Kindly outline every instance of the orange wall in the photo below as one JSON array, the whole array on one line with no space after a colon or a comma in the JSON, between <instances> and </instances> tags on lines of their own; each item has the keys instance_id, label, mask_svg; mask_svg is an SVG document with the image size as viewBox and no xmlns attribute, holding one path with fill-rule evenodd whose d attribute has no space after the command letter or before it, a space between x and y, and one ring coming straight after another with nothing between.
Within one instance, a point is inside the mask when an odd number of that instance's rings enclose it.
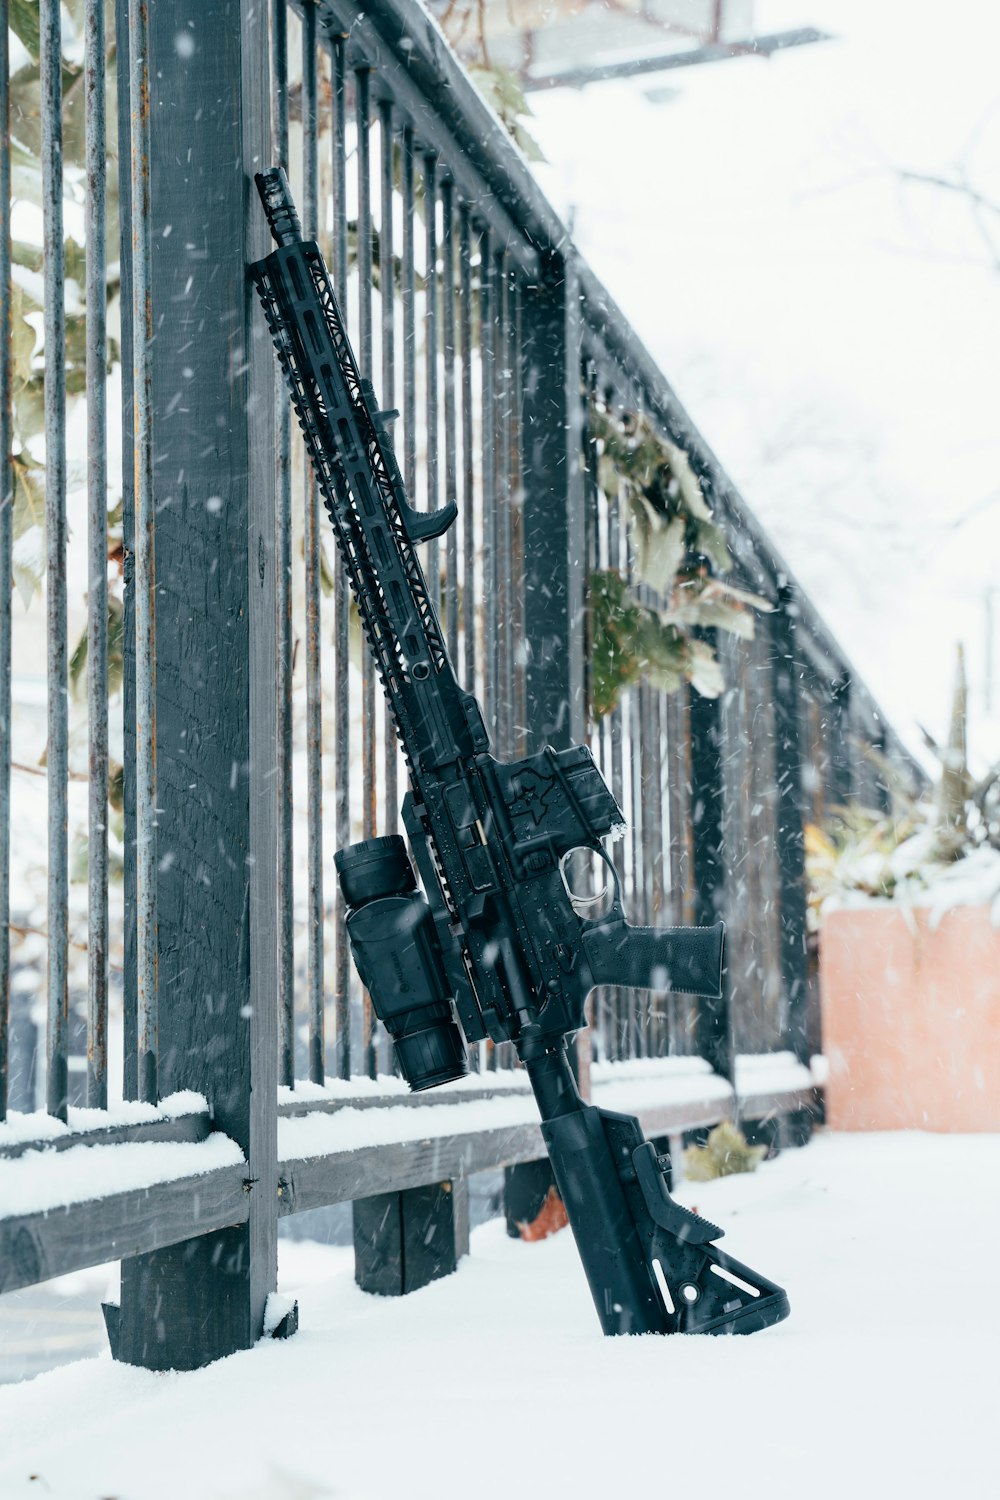
<instances>
[{"instance_id":1,"label":"orange wall","mask_svg":"<svg viewBox=\"0 0 1000 1500\"><path fill-rule=\"evenodd\" d=\"M907 914L888 906L833 912L824 918L819 942L824 1049L830 1067L825 1102L829 1126L841 1130L925 1129L939 1131L1000 1131L1000 930L991 925L988 907L955 907L931 930L928 911L916 908Z\"/></svg>"}]
</instances>

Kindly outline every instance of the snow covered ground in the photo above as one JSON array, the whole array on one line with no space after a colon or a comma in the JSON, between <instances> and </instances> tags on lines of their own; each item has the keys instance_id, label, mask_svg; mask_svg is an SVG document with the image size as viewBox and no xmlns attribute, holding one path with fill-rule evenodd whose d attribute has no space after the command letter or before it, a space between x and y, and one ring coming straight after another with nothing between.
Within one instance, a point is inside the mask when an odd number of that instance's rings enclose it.
<instances>
[{"instance_id":1,"label":"snow covered ground","mask_svg":"<svg viewBox=\"0 0 1000 1500\"><path fill-rule=\"evenodd\" d=\"M569 1235L531 1246L507 1240L499 1222L475 1232L472 1253L457 1275L398 1302L366 1297L352 1284L350 1252L282 1241L281 1290L299 1298L303 1329L288 1343L267 1344L194 1374L155 1375L91 1359L0 1391L0 1495L6 1500L47 1495L60 1500L397 1500L438 1500L567 1494L594 1500L708 1492L755 1500L895 1496L984 1500L997 1494L995 1440L999 1314L987 1269L1000 1246L1000 1138L914 1135L821 1136L805 1151L789 1151L751 1176L688 1187L682 1196L726 1227L732 1252L788 1287L794 1311L788 1323L749 1339L602 1340Z\"/></svg>"}]
</instances>

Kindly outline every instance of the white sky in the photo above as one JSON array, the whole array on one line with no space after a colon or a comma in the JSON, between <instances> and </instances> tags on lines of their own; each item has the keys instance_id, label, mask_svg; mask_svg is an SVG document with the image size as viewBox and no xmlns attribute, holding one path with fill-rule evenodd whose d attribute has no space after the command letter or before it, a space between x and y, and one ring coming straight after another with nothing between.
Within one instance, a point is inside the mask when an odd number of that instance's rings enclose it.
<instances>
[{"instance_id":1,"label":"white sky","mask_svg":"<svg viewBox=\"0 0 1000 1500\"><path fill-rule=\"evenodd\" d=\"M925 0L835 3L831 0L757 0L757 31L815 23L838 39L786 53L769 62L754 58L533 97L534 132L549 160L538 174L560 211L574 214L577 243L632 321L900 731L914 744L916 720L944 733L956 639L968 648L979 761L1000 754L998 724L982 724L986 588L1000 583L1000 498L997 352L1000 347L1000 281L967 203L940 191L901 184L898 168L946 174L960 161L979 190L1000 202L1000 11L983 0L955 0L946 10ZM657 88L678 90L667 103L648 98ZM994 682L994 720L1000 721L1000 682Z\"/></svg>"}]
</instances>

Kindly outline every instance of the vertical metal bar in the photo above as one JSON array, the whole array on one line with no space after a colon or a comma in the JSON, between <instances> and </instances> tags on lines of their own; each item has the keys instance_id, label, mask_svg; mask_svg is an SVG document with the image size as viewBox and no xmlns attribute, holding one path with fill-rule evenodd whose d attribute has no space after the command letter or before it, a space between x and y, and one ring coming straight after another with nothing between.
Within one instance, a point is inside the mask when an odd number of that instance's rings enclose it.
<instances>
[{"instance_id":1,"label":"vertical metal bar","mask_svg":"<svg viewBox=\"0 0 1000 1500\"><path fill-rule=\"evenodd\" d=\"M441 186L443 233L442 303L444 384L445 503L458 503L455 360L455 284L453 183L446 177ZM454 522L447 535L446 544L445 625L448 648L453 662L457 662L459 642L458 527Z\"/></svg>"},{"instance_id":2,"label":"vertical metal bar","mask_svg":"<svg viewBox=\"0 0 1000 1500\"><path fill-rule=\"evenodd\" d=\"M612 792L620 807L625 808L624 777L624 719L623 708L620 701L610 713L608 731ZM608 566L611 571L618 572L622 567L622 518L619 492L615 490L607 499ZM612 1012L613 1058L618 1059L625 1053L626 1031L625 1017L628 1006L627 991L617 987L612 992L611 1004ZM612 846L612 859L620 880L624 884L626 877L626 839L618 839ZM610 390L604 390L603 401L606 410L611 411L613 396Z\"/></svg>"},{"instance_id":3,"label":"vertical metal bar","mask_svg":"<svg viewBox=\"0 0 1000 1500\"><path fill-rule=\"evenodd\" d=\"M11 194L9 62L7 0L0 2L0 1122L7 1117L9 1059L8 1055L10 976L9 922L10 918L9 839L11 734L11 627L13 468L11 461L12 437L12 313L10 216Z\"/></svg>"},{"instance_id":4,"label":"vertical metal bar","mask_svg":"<svg viewBox=\"0 0 1000 1500\"><path fill-rule=\"evenodd\" d=\"M492 255L489 229L483 225L480 232L480 325L482 478L483 634L482 668L483 672L483 707L486 724L493 741L497 744L497 629L498 625L496 519L496 459L493 431L495 407L495 322L492 271Z\"/></svg>"},{"instance_id":5,"label":"vertical metal bar","mask_svg":"<svg viewBox=\"0 0 1000 1500\"><path fill-rule=\"evenodd\" d=\"M462 529L463 551L462 592L462 623L464 654L464 685L468 691L475 691L476 633L475 628L476 610L474 508L473 406L472 385L472 287L470 219L468 207L463 201L460 206L460 338L461 384L462 482Z\"/></svg>"},{"instance_id":6,"label":"vertical metal bar","mask_svg":"<svg viewBox=\"0 0 1000 1500\"><path fill-rule=\"evenodd\" d=\"M524 458L525 428L523 419L524 397L524 327L522 286L515 273L513 284L512 404L514 425L514 438L512 444L512 530L514 546L514 592L515 692L514 699L516 738L512 744L513 753L520 756L527 755L528 735L526 653L526 624L524 524L524 491L525 481Z\"/></svg>"},{"instance_id":7,"label":"vertical metal bar","mask_svg":"<svg viewBox=\"0 0 1000 1500\"><path fill-rule=\"evenodd\" d=\"M279 1026L279 1083L294 1087L295 1067L294 1003L295 999L294 952L292 650L292 536L290 411L282 373L276 370L275 391L276 481L275 537L277 750L277 783L278 856L276 873L278 896L278 954L277 987ZM272 0L272 146L274 161L287 171L289 165L287 0Z\"/></svg>"},{"instance_id":8,"label":"vertical metal bar","mask_svg":"<svg viewBox=\"0 0 1000 1500\"><path fill-rule=\"evenodd\" d=\"M119 386L121 404L123 600L123 673L122 696L123 747L123 827L125 848L138 852L136 811L136 752L137 748L135 574L135 466L129 460L134 448L134 398L131 171L131 101L129 15L127 4L118 3L115 13L115 38L117 59L117 116L121 355ZM122 1087L124 1099L135 1100L139 1097L137 975L138 948L137 857L125 858L123 876L123 1058Z\"/></svg>"},{"instance_id":9,"label":"vertical metal bar","mask_svg":"<svg viewBox=\"0 0 1000 1500\"><path fill-rule=\"evenodd\" d=\"M467 204L461 200L459 207L460 348L462 475L461 521L462 525L462 598L461 623L463 654L463 681L467 691L476 692L476 627L478 594L476 587L475 487L473 384L472 379L473 317L472 246L470 212ZM482 1071L486 1043L470 1049L471 1068L477 1072Z\"/></svg>"},{"instance_id":10,"label":"vertical metal bar","mask_svg":"<svg viewBox=\"0 0 1000 1500\"><path fill-rule=\"evenodd\" d=\"M438 399L438 369L439 339L437 299L437 155L433 152L425 152L423 160L424 213L425 231L425 289L426 441L427 510L436 510L439 504ZM433 539L427 547L427 574L430 593L436 608L441 609L439 542Z\"/></svg>"},{"instance_id":11,"label":"vertical metal bar","mask_svg":"<svg viewBox=\"0 0 1000 1500\"><path fill-rule=\"evenodd\" d=\"M306 466L304 494L305 605L307 816L307 847L308 891L307 896L308 1042L309 1076L312 1082L325 1082L324 905L322 798L321 564L321 548L318 492L310 466ZM303 229L306 239L318 234L318 90L316 40L316 5L308 3L302 9Z\"/></svg>"},{"instance_id":12,"label":"vertical metal bar","mask_svg":"<svg viewBox=\"0 0 1000 1500\"><path fill-rule=\"evenodd\" d=\"M382 380L381 403L384 409L395 409L395 275L393 221L393 151L394 147L392 102L384 97L379 103L381 158L381 192L379 242L382 354ZM398 809L397 742L392 716L387 704L384 708L384 755L385 761L384 832L391 835L397 831Z\"/></svg>"},{"instance_id":13,"label":"vertical metal bar","mask_svg":"<svg viewBox=\"0 0 1000 1500\"><path fill-rule=\"evenodd\" d=\"M412 129L408 124L403 131L402 156L403 234L401 280L403 323L403 376L404 480L411 503L416 503L416 401L415 266L415 210L414 141Z\"/></svg>"},{"instance_id":14,"label":"vertical metal bar","mask_svg":"<svg viewBox=\"0 0 1000 1500\"><path fill-rule=\"evenodd\" d=\"M103 0L87 0L85 16L86 200L86 354L88 536L88 697L89 765L88 903L89 911L87 1104L100 1109L107 1108L108 898L108 664L106 363L106 199L105 36Z\"/></svg>"},{"instance_id":15,"label":"vertical metal bar","mask_svg":"<svg viewBox=\"0 0 1000 1500\"><path fill-rule=\"evenodd\" d=\"M366 67L355 70L355 103L357 138L358 204L357 239L360 348L360 366L362 375L371 379L373 362L371 173L370 142L370 73ZM377 824L376 737L376 687L374 666L366 650L363 655L362 682L363 768L363 831L365 839L374 836ZM373 1078L377 1076L377 1021L367 992L364 997L364 1040L366 1073Z\"/></svg>"},{"instance_id":16,"label":"vertical metal bar","mask_svg":"<svg viewBox=\"0 0 1000 1500\"><path fill-rule=\"evenodd\" d=\"M44 381L46 487L48 740L47 745L48 799L48 962L47 1101L50 1114L67 1119L68 978L67 973L68 915L68 843L67 839L68 725L66 586L65 329L64 290L62 104L59 0L43 0L40 8L43 207L45 376Z\"/></svg>"},{"instance_id":17,"label":"vertical metal bar","mask_svg":"<svg viewBox=\"0 0 1000 1500\"><path fill-rule=\"evenodd\" d=\"M584 519L585 600L589 600L593 573L602 565L597 446L590 409L596 395L596 370L591 359L585 357L581 363L581 398L583 406ZM597 988L589 1002L591 1025L598 1034L601 1056L613 1057L614 1031L612 1007L613 987L602 986ZM593 648L593 635L590 614L586 611L584 621L584 695L589 708L593 696L590 664ZM588 727L591 745L602 771L606 770L603 751L605 739L603 719L594 720L588 712Z\"/></svg>"},{"instance_id":18,"label":"vertical metal bar","mask_svg":"<svg viewBox=\"0 0 1000 1500\"><path fill-rule=\"evenodd\" d=\"M345 847L351 840L350 811L350 735L349 640L349 592L339 568L335 588L335 670L334 687L336 710L335 741L335 834L338 847ZM336 36L333 45L333 111L332 156L334 198L333 213L334 273L337 295L345 317L347 313L346 99L345 38ZM351 967L347 936L345 907L338 884L335 895L335 1072L342 1080L351 1074L351 1026L350 1009Z\"/></svg>"},{"instance_id":19,"label":"vertical metal bar","mask_svg":"<svg viewBox=\"0 0 1000 1500\"><path fill-rule=\"evenodd\" d=\"M157 1099L157 1003L155 705L154 617L155 613L154 524L152 480L152 312L150 227L148 13L147 0L129 0L129 46L131 169L134 506L136 844L137 1012L138 1091L140 1100L151 1102Z\"/></svg>"},{"instance_id":20,"label":"vertical metal bar","mask_svg":"<svg viewBox=\"0 0 1000 1500\"><path fill-rule=\"evenodd\" d=\"M642 871L643 887L640 907L643 922L647 925L653 921L655 880L654 867L657 851L656 805L654 791L658 761L658 746L654 740L652 713L652 689L645 681L638 690L640 734L640 779L642 818Z\"/></svg>"},{"instance_id":21,"label":"vertical metal bar","mask_svg":"<svg viewBox=\"0 0 1000 1500\"><path fill-rule=\"evenodd\" d=\"M511 466L511 389L510 350L511 346L509 280L505 257L499 252L495 262L496 312L496 417L497 449L496 526L498 601L498 667L497 690L498 696L499 746L503 756L511 756L513 748L513 732L512 544L510 498Z\"/></svg>"},{"instance_id":22,"label":"vertical metal bar","mask_svg":"<svg viewBox=\"0 0 1000 1500\"><path fill-rule=\"evenodd\" d=\"M648 691L649 736L651 757L648 803L651 825L649 880L649 925L662 925L664 851L661 771L665 752L661 714L661 694L650 685ZM664 1014L669 1001L662 996L655 1004L651 1000L649 1007L651 1056L663 1056Z\"/></svg>"}]
</instances>

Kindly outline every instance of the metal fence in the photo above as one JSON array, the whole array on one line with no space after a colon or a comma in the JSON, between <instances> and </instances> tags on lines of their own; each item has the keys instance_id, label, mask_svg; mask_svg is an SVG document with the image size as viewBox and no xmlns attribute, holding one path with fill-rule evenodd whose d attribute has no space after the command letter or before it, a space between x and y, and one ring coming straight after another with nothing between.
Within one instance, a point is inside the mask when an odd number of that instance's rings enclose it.
<instances>
[{"instance_id":1,"label":"metal fence","mask_svg":"<svg viewBox=\"0 0 1000 1500\"><path fill-rule=\"evenodd\" d=\"M809 983L802 856L802 820L851 795L885 800L865 743L916 775L878 709L610 298L585 265L497 121L480 101L428 16L407 0L257 6L234 0L181 20L174 7L119 0L108 37L102 0L82 0L67 43L56 0L41 0L39 32L4 0L0 60L0 423L0 1121L20 1063L7 1044L11 993L45 996L45 1109L70 1120L74 1028L85 1042L85 1103L104 1110L110 1094L152 1103L183 1087L206 1095L210 1113L150 1125L156 1139L198 1140L211 1127L237 1142L249 1168L148 1191L142 1200L28 1227L29 1267L13 1285L108 1254L125 1255L120 1352L141 1362L191 1363L251 1339L273 1280L276 1213L378 1193L405 1194L483 1166L540 1154L536 1127L423 1161L389 1152L363 1170L328 1155L311 1178L278 1168L276 1089L387 1070L392 1061L352 972L329 860L339 844L396 829L401 769L244 273L267 248L251 173L269 159L287 166L307 231L324 246L360 358L385 407L399 406L396 442L409 492L422 508L456 501L460 520L425 560L461 679L480 695L499 755L588 738L632 825L615 854L633 921L729 921L727 997L718 1005L606 989L594 996L593 1052L606 1061L695 1053L732 1079L735 1054L788 1050L804 1060L819 1039ZM625 509L596 485L589 413L596 398L608 412L641 414L686 453L734 555L734 578L770 602L753 643L719 641L728 688L718 700L636 686L604 720L588 720L587 584L593 569L634 570ZM201 1291L157 1348L144 1311L149 1293L200 1277ZM47 796L48 855L34 859L21 802L39 783ZM513 1066L506 1050L483 1047L473 1062L485 1072ZM14 581L39 591L21 620L11 606ZM45 687L44 735L26 705ZM298 1086L301 1111L335 1107ZM121 1006L121 1058L108 1046ZM42 870L45 898L26 889Z\"/></svg>"}]
</instances>

